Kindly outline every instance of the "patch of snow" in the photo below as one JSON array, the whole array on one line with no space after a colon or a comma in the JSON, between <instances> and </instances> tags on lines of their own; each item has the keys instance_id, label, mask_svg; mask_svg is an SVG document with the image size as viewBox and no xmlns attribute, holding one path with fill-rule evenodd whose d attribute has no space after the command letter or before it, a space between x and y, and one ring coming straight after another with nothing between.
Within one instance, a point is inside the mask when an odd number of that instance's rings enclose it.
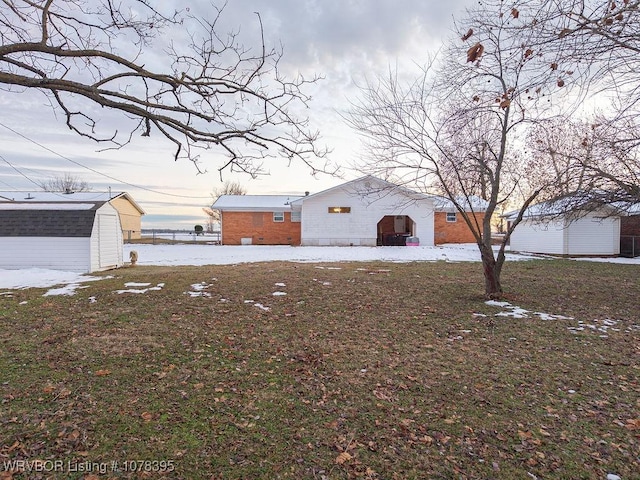
<instances>
[{"instance_id":1,"label":"patch of snow","mask_svg":"<svg viewBox=\"0 0 640 480\"><path fill-rule=\"evenodd\" d=\"M29 269L9 270L0 269L0 288L13 289L40 288L47 288L58 285L96 281L108 278L113 278L113 276L100 277L85 275L75 272L53 270L38 268L27 268Z\"/></svg>"},{"instance_id":2,"label":"patch of snow","mask_svg":"<svg viewBox=\"0 0 640 480\"><path fill-rule=\"evenodd\" d=\"M82 286L76 283L72 283L65 286L51 289L44 293L43 296L54 296L63 295L72 296L76 294L76 290L79 289L90 288L87 286Z\"/></svg>"},{"instance_id":3,"label":"patch of snow","mask_svg":"<svg viewBox=\"0 0 640 480\"><path fill-rule=\"evenodd\" d=\"M281 282L277 282L279 283L275 283L274 285L280 287L286 287L286 284Z\"/></svg>"},{"instance_id":4,"label":"patch of snow","mask_svg":"<svg viewBox=\"0 0 640 480\"><path fill-rule=\"evenodd\" d=\"M150 283L145 283L131 282L127 282L123 285L126 287L145 287L151 285Z\"/></svg>"},{"instance_id":5,"label":"patch of snow","mask_svg":"<svg viewBox=\"0 0 640 480\"><path fill-rule=\"evenodd\" d=\"M270 311L270 307L267 307L260 303L254 303L254 306L260 308L262 310L266 311Z\"/></svg>"},{"instance_id":6,"label":"patch of snow","mask_svg":"<svg viewBox=\"0 0 640 480\"><path fill-rule=\"evenodd\" d=\"M494 300L490 300L485 302L485 304L492 306L501 307L510 307L511 305L510 303L506 302L501 302Z\"/></svg>"},{"instance_id":7,"label":"patch of snow","mask_svg":"<svg viewBox=\"0 0 640 480\"><path fill-rule=\"evenodd\" d=\"M514 306L507 302L501 302L493 300L489 300L484 303L488 305L507 309L507 311L500 312L494 315L500 317L526 318L530 318L530 315L538 316L541 320L551 320L572 319L572 317L568 317L561 315L548 314L543 312L531 312L518 306ZM479 314L475 314L473 315L479 316Z\"/></svg>"},{"instance_id":8,"label":"patch of snow","mask_svg":"<svg viewBox=\"0 0 640 480\"><path fill-rule=\"evenodd\" d=\"M143 294L148 292L149 291L158 291L162 289L165 285L165 283L158 283L155 287L151 287L142 289L128 289L116 290L115 293L122 294L126 293L139 294ZM150 285L150 283L148 283L144 285ZM125 286L127 285L126 283Z\"/></svg>"},{"instance_id":9,"label":"patch of snow","mask_svg":"<svg viewBox=\"0 0 640 480\"><path fill-rule=\"evenodd\" d=\"M286 292L278 291L272 293L273 296L286 296L287 294Z\"/></svg>"}]
</instances>

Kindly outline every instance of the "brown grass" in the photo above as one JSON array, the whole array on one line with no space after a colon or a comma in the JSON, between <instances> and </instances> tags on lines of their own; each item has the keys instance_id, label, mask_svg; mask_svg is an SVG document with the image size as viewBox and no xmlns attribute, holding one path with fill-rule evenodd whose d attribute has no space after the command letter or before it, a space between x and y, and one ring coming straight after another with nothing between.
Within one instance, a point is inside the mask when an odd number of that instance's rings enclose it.
<instances>
[{"instance_id":1,"label":"brown grass","mask_svg":"<svg viewBox=\"0 0 640 480\"><path fill-rule=\"evenodd\" d=\"M484 304L479 264L418 263L414 264L351 263L322 265L279 263L200 267L138 267L115 271L115 278L93 282L72 297L42 297L43 290L22 290L0 298L0 460L63 461L62 468L38 473L15 473L14 478L91 478L68 467L84 462L107 470L99 478L463 478L605 478L609 472L630 480L640 469L640 386L638 382L640 280L635 266L554 260L509 264L503 280L513 304L530 310L574 318L543 320L533 314L521 319L496 316L502 309ZM161 289L141 294L116 294L128 282L165 283ZM190 296L193 284L203 283L204 296ZM123 471L134 466L150 472ZM109 470L116 460L120 471Z\"/></svg>"}]
</instances>

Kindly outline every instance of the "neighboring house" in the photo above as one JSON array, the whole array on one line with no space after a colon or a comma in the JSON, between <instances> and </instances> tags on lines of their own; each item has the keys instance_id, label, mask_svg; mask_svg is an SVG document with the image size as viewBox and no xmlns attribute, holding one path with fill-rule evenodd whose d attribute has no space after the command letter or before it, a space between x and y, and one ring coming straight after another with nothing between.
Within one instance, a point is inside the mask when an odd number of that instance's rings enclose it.
<instances>
[{"instance_id":1,"label":"neighboring house","mask_svg":"<svg viewBox=\"0 0 640 480\"><path fill-rule=\"evenodd\" d=\"M476 243L477 241L468 225L462 217L451 200L445 197L434 197L435 201L435 217L434 222L435 240L435 244L456 243ZM482 231L482 225L488 204L488 202L479 197L471 196L468 199L464 198L458 199L459 205L464 206L465 210L469 217L473 217L479 227L479 231Z\"/></svg>"},{"instance_id":2,"label":"neighboring house","mask_svg":"<svg viewBox=\"0 0 640 480\"><path fill-rule=\"evenodd\" d=\"M141 219L145 212L127 192L120 192L122 193L112 194L110 201L111 205L118 211L122 228L122 231L124 240L128 241L141 238Z\"/></svg>"},{"instance_id":3,"label":"neighboring house","mask_svg":"<svg viewBox=\"0 0 640 480\"><path fill-rule=\"evenodd\" d=\"M365 176L311 195L221 195L210 208L221 211L221 243L225 245L254 244L323 245L364 245L368 246L385 245L405 245L409 239L421 245L430 245L446 243L476 243L473 234L450 200L443 197L422 194L371 176ZM481 225L488 203L476 196L458 203L467 206L467 210Z\"/></svg>"},{"instance_id":4,"label":"neighboring house","mask_svg":"<svg viewBox=\"0 0 640 480\"><path fill-rule=\"evenodd\" d=\"M621 218L617 215L612 215L609 209L577 215L563 214L548 203L541 203L530 207L526 210L523 219L516 227L511 235L510 246L512 251L569 256L616 255L620 254L620 232ZM507 221L513 221L517 216L517 212L511 212L504 215Z\"/></svg>"},{"instance_id":5,"label":"neighboring house","mask_svg":"<svg viewBox=\"0 0 640 480\"><path fill-rule=\"evenodd\" d=\"M291 202L300 196L286 195L221 195L210 208L220 211L221 244L226 245L256 244L277 245L300 245L301 222L299 212L292 212Z\"/></svg>"},{"instance_id":6,"label":"neighboring house","mask_svg":"<svg viewBox=\"0 0 640 480\"><path fill-rule=\"evenodd\" d=\"M126 240L139 239L141 236L141 218L145 213L143 209L136 203L132 196L125 192L77 192L67 193L38 191L34 192L18 191L11 192L0 192L0 201L49 202L86 202L109 201L118 212L119 214L123 237Z\"/></svg>"},{"instance_id":7,"label":"neighboring house","mask_svg":"<svg viewBox=\"0 0 640 480\"><path fill-rule=\"evenodd\" d=\"M627 210L627 215L622 217L621 220L620 254L629 257L635 257L640 256L640 203L631 206Z\"/></svg>"},{"instance_id":8,"label":"neighboring house","mask_svg":"<svg viewBox=\"0 0 640 480\"><path fill-rule=\"evenodd\" d=\"M123 242L122 231L117 210L108 201L80 202L51 202L17 201L0 201L0 268L7 269L42 268L87 273L119 267L123 265Z\"/></svg>"},{"instance_id":9,"label":"neighboring house","mask_svg":"<svg viewBox=\"0 0 640 480\"><path fill-rule=\"evenodd\" d=\"M386 245L404 245L408 237L417 237L421 245L433 245L434 232L433 225L434 202L430 196L417 193L371 176L366 176L315 194L299 198L291 202L293 212L300 212L302 222L301 245L361 245L365 246Z\"/></svg>"},{"instance_id":10,"label":"neighboring house","mask_svg":"<svg viewBox=\"0 0 640 480\"><path fill-rule=\"evenodd\" d=\"M435 197L418 193L371 176L366 176L311 195L221 195L210 208L221 211L221 243L225 245L260 244L316 245L321 246L335 245L340 246L361 245L365 246L388 245L405 245L409 239L422 245L434 245L434 221ZM450 242L475 241L467 235L450 233L443 236ZM453 226L448 226L451 233L455 230Z\"/></svg>"}]
</instances>

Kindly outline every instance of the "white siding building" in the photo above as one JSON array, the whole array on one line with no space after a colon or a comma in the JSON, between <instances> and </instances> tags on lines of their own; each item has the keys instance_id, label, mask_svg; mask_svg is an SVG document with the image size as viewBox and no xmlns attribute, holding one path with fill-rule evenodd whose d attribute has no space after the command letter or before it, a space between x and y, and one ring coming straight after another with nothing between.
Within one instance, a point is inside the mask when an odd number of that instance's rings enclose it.
<instances>
[{"instance_id":1,"label":"white siding building","mask_svg":"<svg viewBox=\"0 0 640 480\"><path fill-rule=\"evenodd\" d=\"M534 206L532 211L525 215L521 223L517 225L512 234L510 246L512 251L557 255L575 256L586 255L618 255L620 251L620 217L591 213L573 218L563 215L538 215Z\"/></svg>"},{"instance_id":2,"label":"white siding building","mask_svg":"<svg viewBox=\"0 0 640 480\"><path fill-rule=\"evenodd\" d=\"M291 201L292 212L301 211L301 245L324 246L330 245L347 246L353 245L372 246L384 244L404 244L404 240L410 237L417 237L421 245L434 245L434 202L432 197L417 193L370 176L366 176L324 191ZM389 243L394 238L401 238L403 243Z\"/></svg>"},{"instance_id":3,"label":"white siding building","mask_svg":"<svg viewBox=\"0 0 640 480\"><path fill-rule=\"evenodd\" d=\"M119 267L123 265L123 239L121 226L117 210L107 202L72 202L38 203L14 201L0 202L0 268L7 269L42 268L87 273Z\"/></svg>"}]
</instances>

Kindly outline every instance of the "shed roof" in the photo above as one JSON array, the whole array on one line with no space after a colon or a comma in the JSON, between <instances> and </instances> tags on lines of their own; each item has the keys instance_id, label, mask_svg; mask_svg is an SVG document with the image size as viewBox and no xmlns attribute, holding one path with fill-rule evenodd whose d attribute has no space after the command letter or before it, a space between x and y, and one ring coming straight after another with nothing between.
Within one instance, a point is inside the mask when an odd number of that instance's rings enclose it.
<instances>
[{"instance_id":1,"label":"shed roof","mask_svg":"<svg viewBox=\"0 0 640 480\"><path fill-rule=\"evenodd\" d=\"M223 211L287 211L291 209L290 203L300 198L298 195L221 195L213 204L211 208Z\"/></svg>"},{"instance_id":2,"label":"shed roof","mask_svg":"<svg viewBox=\"0 0 640 480\"><path fill-rule=\"evenodd\" d=\"M141 214L145 214L144 210L135 201L127 192L74 192L70 193L37 191L0 191L0 203L9 201L10 202L47 203L62 202L66 203L73 202L104 202L120 198L126 198Z\"/></svg>"},{"instance_id":3,"label":"shed roof","mask_svg":"<svg viewBox=\"0 0 640 480\"><path fill-rule=\"evenodd\" d=\"M91 237L96 212L106 201L89 204L71 203L54 204L50 203L40 204L36 203L8 202L0 206L0 237Z\"/></svg>"}]
</instances>

